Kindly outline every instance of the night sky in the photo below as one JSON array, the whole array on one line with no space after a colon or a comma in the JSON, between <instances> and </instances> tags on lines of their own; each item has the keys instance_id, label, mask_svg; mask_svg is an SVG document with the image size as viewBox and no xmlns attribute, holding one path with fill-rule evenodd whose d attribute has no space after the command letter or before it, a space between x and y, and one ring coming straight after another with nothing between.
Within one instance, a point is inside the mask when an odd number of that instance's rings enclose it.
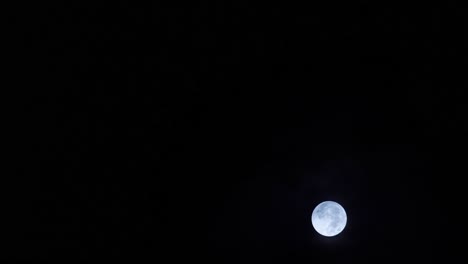
<instances>
[{"instance_id":1,"label":"night sky","mask_svg":"<svg viewBox=\"0 0 468 264\"><path fill-rule=\"evenodd\" d=\"M447 4L435 7L379 6L366 2L315 4L272 3L265 5L235 1L213 4L125 4L121 1L108 6L77 4L44 5L21 14L25 19L14 20L25 29L15 33L22 44L18 66L20 102L14 109L14 170L12 178L19 182L20 190L9 197L4 217L9 221L1 235L6 245L0 259L7 261L59 260L63 263L98 260L127 260L133 263L334 263L450 263L466 257L463 248L466 230L465 199L467 114L466 103L466 11L455 5ZM341 203L348 215L348 224L340 235L330 238L322 237L313 229L310 217L315 206L326 199Z\"/></svg>"}]
</instances>

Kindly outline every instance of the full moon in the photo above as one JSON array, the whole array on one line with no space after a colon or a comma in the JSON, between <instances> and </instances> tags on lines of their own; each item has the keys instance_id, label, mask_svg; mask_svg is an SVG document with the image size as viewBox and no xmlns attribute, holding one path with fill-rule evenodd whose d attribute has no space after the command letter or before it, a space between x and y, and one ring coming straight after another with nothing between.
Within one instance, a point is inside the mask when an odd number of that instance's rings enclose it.
<instances>
[{"instance_id":1,"label":"full moon","mask_svg":"<svg viewBox=\"0 0 468 264\"><path fill-rule=\"evenodd\" d=\"M324 201L316 206L312 213L311 219L314 229L320 234L324 236L329 237L335 236L342 232L346 225L347 221L347 216L345 211L343 207L339 204L333 201Z\"/></svg>"}]
</instances>

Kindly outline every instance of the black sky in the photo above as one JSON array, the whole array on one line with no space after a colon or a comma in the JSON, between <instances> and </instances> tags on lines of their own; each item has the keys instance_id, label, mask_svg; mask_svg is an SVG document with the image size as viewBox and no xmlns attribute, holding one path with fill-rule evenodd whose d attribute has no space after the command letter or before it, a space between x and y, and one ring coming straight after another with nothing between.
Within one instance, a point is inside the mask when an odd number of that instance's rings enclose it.
<instances>
[{"instance_id":1,"label":"black sky","mask_svg":"<svg viewBox=\"0 0 468 264\"><path fill-rule=\"evenodd\" d=\"M55 260L128 259L160 262L181 261L217 263L393 263L400 261L435 263L463 257L464 212L465 138L467 127L465 111L466 21L463 10L454 5L432 7L380 6L362 2L346 6L285 4L255 5L238 2L171 7L160 4L142 6L121 3L108 6L62 4L45 6L17 21L25 29L18 32L22 53L19 70L21 92L15 125L14 179L20 179L21 192L16 192L4 238L9 246L2 257L6 260ZM312 228L310 216L314 207L323 200L334 200L343 205L348 212L348 225L342 234L330 239L320 237Z\"/></svg>"}]
</instances>

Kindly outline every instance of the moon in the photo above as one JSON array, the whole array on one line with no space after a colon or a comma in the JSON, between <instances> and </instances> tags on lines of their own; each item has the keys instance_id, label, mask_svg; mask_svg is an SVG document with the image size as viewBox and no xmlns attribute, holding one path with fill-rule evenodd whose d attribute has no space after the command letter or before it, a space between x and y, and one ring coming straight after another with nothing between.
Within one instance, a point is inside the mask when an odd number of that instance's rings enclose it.
<instances>
[{"instance_id":1,"label":"moon","mask_svg":"<svg viewBox=\"0 0 468 264\"><path fill-rule=\"evenodd\" d=\"M347 217L346 213L344 209L341 205L336 202L332 201L324 201L316 206L312 213L311 219L314 229L320 234L327 237L332 237L337 235L341 233L344 229L346 225L347 221Z\"/></svg>"}]
</instances>

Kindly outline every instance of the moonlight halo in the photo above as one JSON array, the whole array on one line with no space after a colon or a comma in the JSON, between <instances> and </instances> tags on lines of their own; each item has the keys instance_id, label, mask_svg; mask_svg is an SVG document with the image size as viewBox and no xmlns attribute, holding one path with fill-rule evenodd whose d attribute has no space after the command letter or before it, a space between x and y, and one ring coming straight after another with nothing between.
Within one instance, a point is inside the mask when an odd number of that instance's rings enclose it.
<instances>
[{"instance_id":1,"label":"moonlight halo","mask_svg":"<svg viewBox=\"0 0 468 264\"><path fill-rule=\"evenodd\" d=\"M311 218L312 224L315 230L320 234L324 236L329 237L335 236L342 232L346 226L347 220L347 216L345 211L343 207L339 204L333 201L324 201L316 206L312 214Z\"/></svg>"}]
</instances>

